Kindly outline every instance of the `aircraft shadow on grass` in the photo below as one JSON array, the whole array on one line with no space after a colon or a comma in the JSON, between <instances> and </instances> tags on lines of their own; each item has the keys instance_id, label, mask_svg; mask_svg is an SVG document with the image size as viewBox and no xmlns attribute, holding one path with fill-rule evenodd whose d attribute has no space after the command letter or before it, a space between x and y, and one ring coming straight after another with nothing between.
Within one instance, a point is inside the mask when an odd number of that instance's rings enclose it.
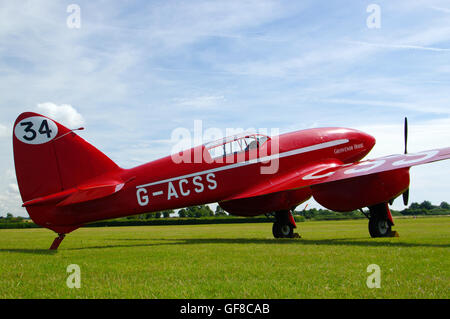
<instances>
[{"instance_id":1,"label":"aircraft shadow on grass","mask_svg":"<svg viewBox=\"0 0 450 319\"><path fill-rule=\"evenodd\" d=\"M306 239L268 239L246 238L189 238L185 239L163 238L165 239L157 238L148 239L144 238L131 239L125 238L113 238L108 241L127 241L131 242L135 241L137 243L131 244L119 244L115 245L107 244L103 246L95 246L75 248L67 248L67 250L97 249L112 248L137 247L173 245L188 245L211 244L260 244L269 245L273 244L292 245L303 245L346 246L380 247L403 247L407 248L416 247L450 248L449 244L408 243L400 242L376 241L367 240L361 241L353 241L356 240L360 240L363 238L329 239L312 240ZM148 243L139 243L143 241L148 241Z\"/></svg>"},{"instance_id":2,"label":"aircraft shadow on grass","mask_svg":"<svg viewBox=\"0 0 450 319\"><path fill-rule=\"evenodd\" d=\"M308 239L269 239L247 238L189 238L185 239L169 238L137 238L133 239L129 238L111 238L106 241L131 242L137 242L130 244L109 244L93 246L62 248L62 250L75 250L98 249L136 247L169 246L167 245L189 245L212 244L253 244L270 245L274 244L291 245L306 245L329 246L340 246L385 247L402 247L407 248L422 247L449 248L450 244L407 243L403 242L378 241L366 240L360 240L364 238L327 239L312 240ZM6 249L0 248L0 252L25 253L43 255L52 255L57 253L57 251L45 249L36 249L24 248ZM148 243L141 243L146 241Z\"/></svg>"},{"instance_id":3,"label":"aircraft shadow on grass","mask_svg":"<svg viewBox=\"0 0 450 319\"><path fill-rule=\"evenodd\" d=\"M0 254L1 252L20 253L26 253L40 255L53 255L57 253L57 251L46 249L36 249L26 248L6 249L0 248Z\"/></svg>"}]
</instances>

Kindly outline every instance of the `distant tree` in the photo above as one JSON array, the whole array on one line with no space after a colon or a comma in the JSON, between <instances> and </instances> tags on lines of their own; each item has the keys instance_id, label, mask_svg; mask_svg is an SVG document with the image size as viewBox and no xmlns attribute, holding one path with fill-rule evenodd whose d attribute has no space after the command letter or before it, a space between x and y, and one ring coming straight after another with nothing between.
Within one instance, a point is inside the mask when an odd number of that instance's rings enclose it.
<instances>
[{"instance_id":1,"label":"distant tree","mask_svg":"<svg viewBox=\"0 0 450 319\"><path fill-rule=\"evenodd\" d=\"M199 218L209 216L214 216L214 213L208 205L197 205L195 206L190 206L179 210L178 213L179 217L192 217Z\"/></svg>"},{"instance_id":2,"label":"distant tree","mask_svg":"<svg viewBox=\"0 0 450 319\"><path fill-rule=\"evenodd\" d=\"M227 215L224 209L218 205L216 208L215 213L214 215L217 216L223 216Z\"/></svg>"},{"instance_id":3,"label":"distant tree","mask_svg":"<svg viewBox=\"0 0 450 319\"><path fill-rule=\"evenodd\" d=\"M197 207L197 215L199 215L199 217L213 216L214 214L214 213L208 205L200 205L198 206Z\"/></svg>"},{"instance_id":4,"label":"distant tree","mask_svg":"<svg viewBox=\"0 0 450 319\"><path fill-rule=\"evenodd\" d=\"M163 214L162 212L164 218L169 218L172 213L174 213L174 211L172 210L165 210L164 212L163 210Z\"/></svg>"},{"instance_id":5,"label":"distant tree","mask_svg":"<svg viewBox=\"0 0 450 319\"><path fill-rule=\"evenodd\" d=\"M420 207L426 210L430 210L434 208L430 201L423 201L420 205Z\"/></svg>"},{"instance_id":6,"label":"distant tree","mask_svg":"<svg viewBox=\"0 0 450 319\"><path fill-rule=\"evenodd\" d=\"M178 212L179 217L183 218L188 216L187 215L187 214L185 209L183 208L184 209L180 209Z\"/></svg>"},{"instance_id":7,"label":"distant tree","mask_svg":"<svg viewBox=\"0 0 450 319\"><path fill-rule=\"evenodd\" d=\"M202 210L200 210L196 209L195 211L194 209L194 217L199 218L204 216Z\"/></svg>"},{"instance_id":8,"label":"distant tree","mask_svg":"<svg viewBox=\"0 0 450 319\"><path fill-rule=\"evenodd\" d=\"M419 203L413 202L409 207L409 209L414 210L420 209L421 207L421 205L417 204Z\"/></svg>"},{"instance_id":9,"label":"distant tree","mask_svg":"<svg viewBox=\"0 0 450 319\"><path fill-rule=\"evenodd\" d=\"M212 210L209 206L205 205L205 208L207 216L214 216L214 212Z\"/></svg>"},{"instance_id":10,"label":"distant tree","mask_svg":"<svg viewBox=\"0 0 450 319\"><path fill-rule=\"evenodd\" d=\"M161 216L161 212L156 212L154 215L155 218L160 218Z\"/></svg>"},{"instance_id":11,"label":"distant tree","mask_svg":"<svg viewBox=\"0 0 450 319\"><path fill-rule=\"evenodd\" d=\"M6 218L8 219L12 219L14 217L13 214L9 213L7 213Z\"/></svg>"},{"instance_id":12,"label":"distant tree","mask_svg":"<svg viewBox=\"0 0 450 319\"><path fill-rule=\"evenodd\" d=\"M316 217L319 213L319 211L315 208L311 208L313 209L305 210L304 210L300 212L300 216L302 216L308 219L310 219Z\"/></svg>"},{"instance_id":13,"label":"distant tree","mask_svg":"<svg viewBox=\"0 0 450 319\"><path fill-rule=\"evenodd\" d=\"M439 207L443 209L447 209L446 210L450 209L450 204L444 201L444 202L441 203Z\"/></svg>"},{"instance_id":14,"label":"distant tree","mask_svg":"<svg viewBox=\"0 0 450 319\"><path fill-rule=\"evenodd\" d=\"M349 212L343 212L342 214L343 216L352 217L358 217L363 214L360 213L362 212L356 211L353 211Z\"/></svg>"},{"instance_id":15,"label":"distant tree","mask_svg":"<svg viewBox=\"0 0 450 319\"><path fill-rule=\"evenodd\" d=\"M193 206L185 208L186 212L186 216L189 217L195 217L195 207L191 207Z\"/></svg>"},{"instance_id":16,"label":"distant tree","mask_svg":"<svg viewBox=\"0 0 450 319\"><path fill-rule=\"evenodd\" d=\"M203 205L198 205L200 206L194 206L190 207L193 213L193 216L197 218L204 217L206 213Z\"/></svg>"}]
</instances>

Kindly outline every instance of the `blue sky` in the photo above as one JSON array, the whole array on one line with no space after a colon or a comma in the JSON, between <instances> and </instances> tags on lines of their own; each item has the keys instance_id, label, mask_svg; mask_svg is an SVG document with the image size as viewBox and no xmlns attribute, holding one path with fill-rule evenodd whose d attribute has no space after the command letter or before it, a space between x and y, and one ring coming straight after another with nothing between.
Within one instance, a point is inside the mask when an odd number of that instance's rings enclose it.
<instances>
[{"instance_id":1,"label":"blue sky","mask_svg":"<svg viewBox=\"0 0 450 319\"><path fill-rule=\"evenodd\" d=\"M41 1L4 1L0 2L0 177L0 213L27 214L20 206L12 158L11 134L13 121L22 111L56 112L56 119L66 123L83 124L87 129L80 134L122 166L131 167L169 154L173 146L169 141L173 130L180 126L193 130L194 120L202 120L204 128L279 128L280 132L323 126L346 126L364 130L377 138L377 144L370 157L403 152L402 124L404 115L410 119L410 152L450 146L450 2L437 0L395 1ZM412 169L411 201L449 201L449 162L442 162ZM81 9L81 29L67 28L67 5L76 3ZM378 4L381 10L381 27L369 29L365 21L371 15L366 10L370 4ZM403 207L399 199L394 207Z\"/></svg>"}]
</instances>

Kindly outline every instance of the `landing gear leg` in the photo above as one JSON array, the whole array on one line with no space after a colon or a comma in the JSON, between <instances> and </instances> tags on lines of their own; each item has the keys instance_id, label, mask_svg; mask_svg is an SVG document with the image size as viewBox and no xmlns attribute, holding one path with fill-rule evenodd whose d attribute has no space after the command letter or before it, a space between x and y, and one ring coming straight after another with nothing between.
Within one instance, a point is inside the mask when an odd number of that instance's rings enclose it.
<instances>
[{"instance_id":1,"label":"landing gear leg","mask_svg":"<svg viewBox=\"0 0 450 319\"><path fill-rule=\"evenodd\" d=\"M300 237L296 232L295 235L293 231L296 226L295 221L292 215L291 211L285 210L275 212L275 221L273 225L272 231L275 238L293 238Z\"/></svg>"},{"instance_id":2,"label":"landing gear leg","mask_svg":"<svg viewBox=\"0 0 450 319\"><path fill-rule=\"evenodd\" d=\"M387 203L382 203L369 207L370 212L369 217L369 230L370 236L374 238L381 237L398 237L398 233L396 231L392 231L391 227L394 225L390 211Z\"/></svg>"},{"instance_id":3,"label":"landing gear leg","mask_svg":"<svg viewBox=\"0 0 450 319\"><path fill-rule=\"evenodd\" d=\"M48 249L53 250L57 250L62 241L65 237L65 235L64 233L60 233L57 238L55 238L50 248Z\"/></svg>"}]
</instances>

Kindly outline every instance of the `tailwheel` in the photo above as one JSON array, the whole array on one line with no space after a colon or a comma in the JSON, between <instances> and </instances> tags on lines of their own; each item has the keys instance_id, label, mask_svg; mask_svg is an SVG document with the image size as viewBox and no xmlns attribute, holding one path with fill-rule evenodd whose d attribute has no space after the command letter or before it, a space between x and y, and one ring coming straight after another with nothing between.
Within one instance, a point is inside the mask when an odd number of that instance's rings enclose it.
<instances>
[{"instance_id":1,"label":"tailwheel","mask_svg":"<svg viewBox=\"0 0 450 319\"><path fill-rule=\"evenodd\" d=\"M59 246L65 237L65 234L63 233L58 233L58 237L55 238L50 248L48 249L53 250L57 250Z\"/></svg>"},{"instance_id":2,"label":"tailwheel","mask_svg":"<svg viewBox=\"0 0 450 319\"><path fill-rule=\"evenodd\" d=\"M276 238L294 238L298 236L299 238L298 234L294 234L294 228L296 228L295 222L292 215L290 211L279 211L275 213L275 221L272 228L273 236Z\"/></svg>"},{"instance_id":3,"label":"tailwheel","mask_svg":"<svg viewBox=\"0 0 450 319\"><path fill-rule=\"evenodd\" d=\"M387 203L383 203L373 206L369 207L370 212L369 219L369 225L368 225L370 236L374 238L381 237L394 237L398 236L397 232L392 232L393 221Z\"/></svg>"}]
</instances>

